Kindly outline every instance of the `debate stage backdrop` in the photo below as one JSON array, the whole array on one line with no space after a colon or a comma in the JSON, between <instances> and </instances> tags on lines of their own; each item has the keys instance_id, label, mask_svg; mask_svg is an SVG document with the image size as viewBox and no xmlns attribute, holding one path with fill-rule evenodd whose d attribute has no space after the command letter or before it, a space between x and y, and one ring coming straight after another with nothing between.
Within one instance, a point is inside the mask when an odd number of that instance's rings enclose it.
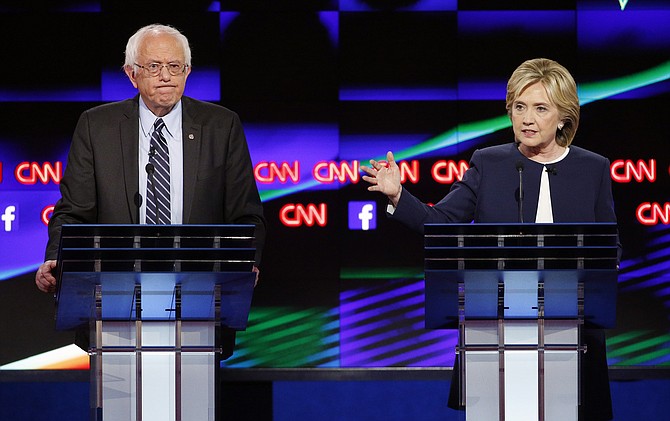
<instances>
[{"instance_id":1,"label":"debate stage backdrop","mask_svg":"<svg viewBox=\"0 0 670 421\"><path fill-rule=\"evenodd\" d=\"M570 69L578 83L582 107L581 122L574 144L609 157L615 202L624 250L619 279L618 326L608 332L608 363L623 366L667 366L670 362L670 207L668 189L670 158L670 3L660 0L564 0L530 1L440 0L224 1L140 2L71 0L55 2L3 1L0 7L0 39L4 40L0 80L0 335L0 364L5 366L72 344L72 333L54 331L54 299L35 290L32 274L42 260L47 237L46 222L56 201L72 132L80 113L93 106L135 95L121 68L126 40L141 26L158 22L176 26L191 40L193 68L185 95L224 105L239 113L244 125L268 224L268 239L247 331L239 334L237 352L224 364L229 367L449 367L453 362L456 331L423 329L423 265L422 237L385 218L385 198L367 191L358 166L393 149L403 169L405 187L427 202L437 202L463 172L474 149L513 141L504 103L506 79L526 59L548 56ZM34 362L20 368L53 367L59 363Z\"/></svg>"}]
</instances>

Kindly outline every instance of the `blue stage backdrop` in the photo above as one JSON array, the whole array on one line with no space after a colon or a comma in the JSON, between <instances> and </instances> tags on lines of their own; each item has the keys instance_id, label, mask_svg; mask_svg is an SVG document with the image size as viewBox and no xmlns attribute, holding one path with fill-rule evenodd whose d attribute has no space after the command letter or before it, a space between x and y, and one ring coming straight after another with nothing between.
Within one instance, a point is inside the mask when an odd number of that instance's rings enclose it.
<instances>
[{"instance_id":1,"label":"blue stage backdrop","mask_svg":"<svg viewBox=\"0 0 670 421\"><path fill-rule=\"evenodd\" d=\"M670 204L668 200L670 119L670 4L664 0L560 0L546 1L428 0L216 1L148 2L72 0L56 2L4 2L0 9L0 29L5 61L0 70L0 296L3 325L0 366L71 343L71 333L53 335L53 312L49 298L33 291L32 274L42 260L47 236L46 224L58 194L72 132L80 113L89 107L135 95L121 68L126 39L141 26L157 22L174 25L189 37L193 52L193 68L185 95L225 105L241 114L269 227L260 284L255 293L248 331L239 334L237 352L225 364L230 367L444 367L452 365L457 332L424 330L422 237L385 218L385 198L368 192L358 167L372 158L379 159L392 149L402 167L405 186L427 202L437 202L466 168L474 149L513 141L504 105L506 80L519 63L530 58L549 57L567 66L578 81L583 117L574 143L610 158L616 209L624 251L619 280L618 327L608 332L608 356L611 366L657 366L670 364Z\"/></svg>"}]
</instances>

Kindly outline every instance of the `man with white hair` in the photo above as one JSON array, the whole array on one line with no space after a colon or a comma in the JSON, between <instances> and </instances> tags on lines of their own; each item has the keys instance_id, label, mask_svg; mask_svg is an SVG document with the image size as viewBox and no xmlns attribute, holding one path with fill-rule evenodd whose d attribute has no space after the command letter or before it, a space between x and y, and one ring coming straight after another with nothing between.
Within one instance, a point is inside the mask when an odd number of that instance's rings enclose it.
<instances>
[{"instance_id":1,"label":"man with white hair","mask_svg":"<svg viewBox=\"0 0 670 421\"><path fill-rule=\"evenodd\" d=\"M254 224L257 250L254 270L257 274L265 235L265 222L246 140L238 115L224 107L183 96L186 81L191 72L191 53L187 38L174 27L156 24L143 27L130 37L126 46L124 70L130 81L139 93L134 98L95 107L84 112L81 116L75 130L60 188L62 197L55 206L49 225L49 237L44 262L36 272L36 285L42 292L54 292L56 285L54 273L62 224L98 224ZM85 339L77 344L87 346ZM164 152L165 159L159 158Z\"/></svg>"}]
</instances>

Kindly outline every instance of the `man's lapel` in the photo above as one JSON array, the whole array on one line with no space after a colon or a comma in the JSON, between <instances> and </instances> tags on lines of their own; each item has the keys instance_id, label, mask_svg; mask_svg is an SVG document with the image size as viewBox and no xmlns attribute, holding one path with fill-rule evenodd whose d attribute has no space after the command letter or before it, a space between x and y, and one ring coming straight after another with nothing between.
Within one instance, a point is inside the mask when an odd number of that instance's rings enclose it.
<instances>
[{"instance_id":1,"label":"man's lapel","mask_svg":"<svg viewBox=\"0 0 670 421\"><path fill-rule=\"evenodd\" d=\"M122 152L121 163L123 167L124 179L127 201L132 223L138 223L139 217L139 210L142 200L140 193L138 191L139 180L138 167L139 133L139 95L132 100L127 101L127 107L124 113L125 117L119 124L121 148Z\"/></svg>"},{"instance_id":2,"label":"man's lapel","mask_svg":"<svg viewBox=\"0 0 670 421\"><path fill-rule=\"evenodd\" d=\"M182 96L182 120L183 162L183 212L182 221L185 225L189 221L197 178L200 150L202 143L202 137L201 125L195 122L191 114L192 110L190 99Z\"/></svg>"}]
</instances>

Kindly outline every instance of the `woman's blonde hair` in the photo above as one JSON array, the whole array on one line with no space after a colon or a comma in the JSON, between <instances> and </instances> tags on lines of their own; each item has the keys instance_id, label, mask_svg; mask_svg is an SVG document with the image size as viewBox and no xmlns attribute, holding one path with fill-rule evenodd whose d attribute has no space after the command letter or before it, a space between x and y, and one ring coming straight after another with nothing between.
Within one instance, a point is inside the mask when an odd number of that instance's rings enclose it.
<instances>
[{"instance_id":1,"label":"woman's blonde hair","mask_svg":"<svg viewBox=\"0 0 670 421\"><path fill-rule=\"evenodd\" d=\"M524 62L514 71L507 84L506 107L509 116L511 117L514 102L528 86L540 81L546 90L549 99L558 109L563 126L556 134L556 141L558 145L566 147L570 145L576 133L579 124L580 108L576 84L573 78L567 69L555 61L544 58L536 58Z\"/></svg>"}]
</instances>

